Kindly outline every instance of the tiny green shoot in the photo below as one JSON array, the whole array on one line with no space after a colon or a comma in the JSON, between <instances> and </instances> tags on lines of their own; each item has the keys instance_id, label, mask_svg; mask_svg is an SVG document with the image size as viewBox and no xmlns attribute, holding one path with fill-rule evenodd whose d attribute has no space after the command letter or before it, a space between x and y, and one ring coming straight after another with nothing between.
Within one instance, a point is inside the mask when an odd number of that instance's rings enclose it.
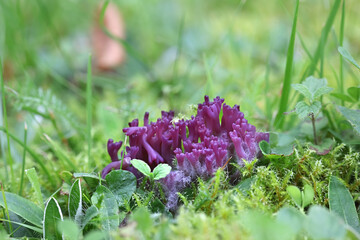
<instances>
[{"instance_id":1,"label":"tiny green shoot","mask_svg":"<svg viewBox=\"0 0 360 240\"><path fill-rule=\"evenodd\" d=\"M314 143L318 146L318 142L316 134L315 118L319 113L321 109L321 103L318 99L323 95L328 93L332 91L333 89L327 86L327 80L324 78L320 79L310 76L301 84L292 84L292 87L297 91L302 94L305 98L304 100L297 103L295 107L295 111L299 118L303 119L306 117L310 117L312 123L314 139Z\"/></svg>"},{"instance_id":2,"label":"tiny green shoot","mask_svg":"<svg viewBox=\"0 0 360 240\"><path fill-rule=\"evenodd\" d=\"M147 163L141 160L135 159L131 160L132 167L134 167L143 174L150 179L151 182L155 181L153 180L158 180L164 178L169 174L171 170L171 166L170 166L167 164L160 164L155 167L153 171L152 171Z\"/></svg>"}]
</instances>

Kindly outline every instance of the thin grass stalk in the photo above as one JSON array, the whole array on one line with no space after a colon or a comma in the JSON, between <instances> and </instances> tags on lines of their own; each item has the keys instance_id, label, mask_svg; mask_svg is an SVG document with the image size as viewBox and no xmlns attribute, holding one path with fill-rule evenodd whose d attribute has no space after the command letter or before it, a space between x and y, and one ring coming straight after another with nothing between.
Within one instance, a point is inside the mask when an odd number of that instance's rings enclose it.
<instances>
[{"instance_id":1,"label":"thin grass stalk","mask_svg":"<svg viewBox=\"0 0 360 240\"><path fill-rule=\"evenodd\" d=\"M345 16L345 0L343 0L342 9L341 20L340 27L340 31L339 44L342 48L343 45L344 37ZM344 94L344 81L343 62L343 58L340 54L339 59L340 63L339 64L339 72L340 86L339 84L340 93ZM344 102L345 101L341 100L341 105L344 106Z\"/></svg>"},{"instance_id":2,"label":"thin grass stalk","mask_svg":"<svg viewBox=\"0 0 360 240\"><path fill-rule=\"evenodd\" d=\"M1 148L2 152L3 161L5 172L5 178L7 182L9 178L8 173L8 169L7 171L8 167L7 164L5 151L5 147L3 147ZM0 61L0 74L1 82L3 81L2 78L2 69L1 58ZM2 113L1 115L3 115Z\"/></svg>"},{"instance_id":3,"label":"thin grass stalk","mask_svg":"<svg viewBox=\"0 0 360 240\"><path fill-rule=\"evenodd\" d=\"M5 90L4 86L3 71L2 63L0 60L0 81L1 89L2 101L3 113L3 117L4 127L7 131L6 137L7 141L7 149L8 161L10 168L10 172L11 180L14 180L13 161L12 157L11 152L10 138L8 132L8 123L6 105ZM7 159L3 160L6 161L6 160Z\"/></svg>"},{"instance_id":4,"label":"thin grass stalk","mask_svg":"<svg viewBox=\"0 0 360 240\"><path fill-rule=\"evenodd\" d=\"M86 96L87 116L87 136L88 156L88 165L90 168L91 164L91 153L92 141L91 137L92 117L92 74L91 55L89 55L88 64L87 79L86 92Z\"/></svg>"},{"instance_id":5,"label":"thin grass stalk","mask_svg":"<svg viewBox=\"0 0 360 240\"><path fill-rule=\"evenodd\" d=\"M297 31L297 35L300 41L302 47L305 52L311 61L313 60L313 57L307 47L300 33L298 32Z\"/></svg>"},{"instance_id":6,"label":"thin grass stalk","mask_svg":"<svg viewBox=\"0 0 360 240\"><path fill-rule=\"evenodd\" d=\"M305 77L313 75L315 73L317 65L323 53L327 40L328 36L333 24L336 15L341 3L341 0L335 0L335 2L332 7L324 27L322 30L321 36L317 46L316 51L306 76Z\"/></svg>"},{"instance_id":7,"label":"thin grass stalk","mask_svg":"<svg viewBox=\"0 0 360 240\"><path fill-rule=\"evenodd\" d=\"M177 43L177 48L176 55L173 67L173 80L176 80L178 77L178 67L179 57L181 56L182 52L182 38L184 29L185 21L185 16L183 16L181 20L181 22L179 28Z\"/></svg>"},{"instance_id":8,"label":"thin grass stalk","mask_svg":"<svg viewBox=\"0 0 360 240\"><path fill-rule=\"evenodd\" d=\"M2 194L4 202L5 208L5 212L9 221L9 226L11 234L13 231L12 222L11 224L9 212L8 208L5 194L3 186L2 182L1 184L0 182Z\"/></svg>"},{"instance_id":9,"label":"thin grass stalk","mask_svg":"<svg viewBox=\"0 0 360 240\"><path fill-rule=\"evenodd\" d=\"M295 42L296 34L296 30L298 14L299 4L299 0L297 0L296 3L295 11L294 16L292 27L291 35L288 48L287 55L286 63L285 72L282 91L279 107L278 113L275 119L275 124L274 122L275 127L280 129L283 127L284 121L284 117L283 113L287 110L288 102L290 91L292 76L292 71L293 61Z\"/></svg>"},{"instance_id":10,"label":"thin grass stalk","mask_svg":"<svg viewBox=\"0 0 360 240\"><path fill-rule=\"evenodd\" d=\"M268 56L267 61L265 73L265 81L264 96L267 98L269 95L269 90L270 82L269 78L270 74L270 67L271 51L270 51ZM268 122L270 127L272 126L271 121L272 123L272 106L271 102L267 99L265 101L265 111Z\"/></svg>"},{"instance_id":11,"label":"thin grass stalk","mask_svg":"<svg viewBox=\"0 0 360 240\"><path fill-rule=\"evenodd\" d=\"M324 59L325 52L324 48L322 48L320 60L320 67L319 78L323 78L324 72L324 61L325 57ZM322 100L322 97L321 98Z\"/></svg>"},{"instance_id":12,"label":"thin grass stalk","mask_svg":"<svg viewBox=\"0 0 360 240\"><path fill-rule=\"evenodd\" d=\"M178 80L178 65L180 57L182 53L182 41L183 33L185 22L185 17L183 14L179 28L177 43L177 47L175 60L173 66L173 76L171 80L172 85L175 85ZM171 109L175 108L175 106L173 104L172 98L171 96L169 97L168 95L168 100L170 108Z\"/></svg>"},{"instance_id":13,"label":"thin grass stalk","mask_svg":"<svg viewBox=\"0 0 360 240\"><path fill-rule=\"evenodd\" d=\"M20 184L19 195L22 196L23 189L23 185L25 172L25 164L26 152L26 148L24 147L23 151L22 166L21 177ZM26 146L27 142L27 125L25 122L24 129L24 146Z\"/></svg>"}]
</instances>

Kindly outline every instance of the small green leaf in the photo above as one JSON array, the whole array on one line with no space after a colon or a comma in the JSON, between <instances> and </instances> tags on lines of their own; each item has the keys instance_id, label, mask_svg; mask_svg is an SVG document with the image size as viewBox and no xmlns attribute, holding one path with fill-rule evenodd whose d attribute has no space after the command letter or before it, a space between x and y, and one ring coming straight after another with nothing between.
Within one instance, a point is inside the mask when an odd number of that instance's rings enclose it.
<instances>
[{"instance_id":1,"label":"small green leaf","mask_svg":"<svg viewBox=\"0 0 360 240\"><path fill-rule=\"evenodd\" d=\"M348 94L357 101L359 101L360 99L360 87L351 87L347 89Z\"/></svg>"},{"instance_id":2,"label":"small green leaf","mask_svg":"<svg viewBox=\"0 0 360 240\"><path fill-rule=\"evenodd\" d=\"M251 177L241 181L236 187L246 196L248 195L252 185L255 181L256 180L256 176L253 176Z\"/></svg>"},{"instance_id":3,"label":"small green leaf","mask_svg":"<svg viewBox=\"0 0 360 240\"><path fill-rule=\"evenodd\" d=\"M112 170L106 177L107 184L109 189L114 195L117 201L119 206L124 206L130 199L133 193L135 192L136 188L137 182L136 178L131 172L122 170Z\"/></svg>"},{"instance_id":4,"label":"small green leaf","mask_svg":"<svg viewBox=\"0 0 360 240\"><path fill-rule=\"evenodd\" d=\"M303 101L301 101L297 103L295 107L295 110L298 115L300 119L304 119L305 117L309 116L310 113L312 113L315 115L317 115L319 112L321 107L321 103L318 101L313 102L311 105L309 105L305 102Z\"/></svg>"},{"instance_id":5,"label":"small green leaf","mask_svg":"<svg viewBox=\"0 0 360 240\"><path fill-rule=\"evenodd\" d=\"M90 173L75 173L73 174L74 178L91 178L99 180L100 180L102 179L98 176L94 174Z\"/></svg>"},{"instance_id":6,"label":"small green leaf","mask_svg":"<svg viewBox=\"0 0 360 240\"><path fill-rule=\"evenodd\" d=\"M91 198L92 204L96 206L99 210L100 224L103 230L111 231L112 230L116 230L120 224L119 220L118 211L118 204L116 199L113 193L107 188L105 186L99 185L96 190L96 191Z\"/></svg>"},{"instance_id":7,"label":"small green leaf","mask_svg":"<svg viewBox=\"0 0 360 240\"><path fill-rule=\"evenodd\" d=\"M275 132L270 132L269 135L269 139L270 147L276 147L279 143L279 134Z\"/></svg>"},{"instance_id":8,"label":"small green leaf","mask_svg":"<svg viewBox=\"0 0 360 240\"><path fill-rule=\"evenodd\" d=\"M38 227L42 227L43 214L43 210L32 202L15 194L7 192L5 192L5 194L8 210L15 213L24 219ZM4 201L2 194L0 194L0 205L5 208L5 204Z\"/></svg>"},{"instance_id":9,"label":"small green leaf","mask_svg":"<svg viewBox=\"0 0 360 240\"><path fill-rule=\"evenodd\" d=\"M338 108L340 111L350 123L354 129L357 134L360 135L360 110L356 110L345 108L347 107L338 106Z\"/></svg>"},{"instance_id":10,"label":"small green leaf","mask_svg":"<svg viewBox=\"0 0 360 240\"><path fill-rule=\"evenodd\" d=\"M320 97L325 94L329 93L334 89L326 86L325 86L323 87L322 87L316 90L316 92L314 94L313 99L316 99Z\"/></svg>"},{"instance_id":11,"label":"small green leaf","mask_svg":"<svg viewBox=\"0 0 360 240\"><path fill-rule=\"evenodd\" d=\"M304 208L310 204L312 203L314 196L314 192L313 188L309 185L305 185L304 187L302 200L302 204L303 208Z\"/></svg>"},{"instance_id":12,"label":"small green leaf","mask_svg":"<svg viewBox=\"0 0 360 240\"><path fill-rule=\"evenodd\" d=\"M44 206L44 203L41 191L38 175L37 174L35 168L33 168L25 170L25 172L31 183L33 189L34 189L36 201L41 207L43 210Z\"/></svg>"},{"instance_id":13,"label":"small green leaf","mask_svg":"<svg viewBox=\"0 0 360 240\"><path fill-rule=\"evenodd\" d=\"M306 78L302 84L306 86L308 88L312 95L312 100L313 100L317 99L315 97L316 92L320 90L320 92L322 91L321 88L327 87L327 80L324 78L319 79L312 76Z\"/></svg>"},{"instance_id":14,"label":"small green leaf","mask_svg":"<svg viewBox=\"0 0 360 240\"><path fill-rule=\"evenodd\" d=\"M350 102L354 102L354 99L349 96L345 94L339 93L331 93L330 95L334 97L343 101Z\"/></svg>"},{"instance_id":15,"label":"small green leaf","mask_svg":"<svg viewBox=\"0 0 360 240\"><path fill-rule=\"evenodd\" d=\"M359 231L360 229L359 220L354 202L352 197L349 191L346 187L340 180L340 179L334 176L331 176L329 186L329 202L330 210L338 214L345 222L347 224Z\"/></svg>"},{"instance_id":16,"label":"small green leaf","mask_svg":"<svg viewBox=\"0 0 360 240\"><path fill-rule=\"evenodd\" d=\"M82 192L80 179L77 179L73 184L70 190L69 199L68 205L69 217L75 220L77 222L76 223L80 224L83 213L82 210Z\"/></svg>"},{"instance_id":17,"label":"small green leaf","mask_svg":"<svg viewBox=\"0 0 360 240\"><path fill-rule=\"evenodd\" d=\"M295 111L301 120L302 119L303 119L307 117L309 113L309 107L306 102L302 101L301 101L297 103L295 107Z\"/></svg>"},{"instance_id":18,"label":"small green leaf","mask_svg":"<svg viewBox=\"0 0 360 240\"><path fill-rule=\"evenodd\" d=\"M291 86L296 90L302 94L305 98L310 100L311 98L312 100L312 94L309 90L308 87L303 84L292 84Z\"/></svg>"},{"instance_id":19,"label":"small green leaf","mask_svg":"<svg viewBox=\"0 0 360 240\"><path fill-rule=\"evenodd\" d=\"M93 205L89 207L86 211L83 219L82 220L81 229L84 229L89 222L95 217L99 214L99 210Z\"/></svg>"},{"instance_id":20,"label":"small green leaf","mask_svg":"<svg viewBox=\"0 0 360 240\"><path fill-rule=\"evenodd\" d=\"M89 186L93 192L96 188L98 186L100 181L105 182L105 180L100 178L99 176L91 173L75 173L73 174L74 178L83 178Z\"/></svg>"},{"instance_id":21,"label":"small green leaf","mask_svg":"<svg viewBox=\"0 0 360 240\"><path fill-rule=\"evenodd\" d=\"M58 222L58 229L61 234L66 238L64 239L81 239L79 238L80 232L80 230L77 224L74 222L68 219L66 219L63 221Z\"/></svg>"},{"instance_id":22,"label":"small green leaf","mask_svg":"<svg viewBox=\"0 0 360 240\"><path fill-rule=\"evenodd\" d=\"M305 98L309 100L310 102L311 103L318 98L324 94L331 92L333 89L327 86L327 82L326 78L318 79L312 76L310 76L304 80L302 84L292 84L293 88L298 91L305 96Z\"/></svg>"},{"instance_id":23,"label":"small green leaf","mask_svg":"<svg viewBox=\"0 0 360 240\"><path fill-rule=\"evenodd\" d=\"M65 170L60 173L60 177L62 180L63 181L68 184L71 185L72 185L73 175L70 171L67 171Z\"/></svg>"},{"instance_id":24,"label":"small green leaf","mask_svg":"<svg viewBox=\"0 0 360 240\"><path fill-rule=\"evenodd\" d=\"M338 50L341 55L352 64L360 70L360 66L351 55L346 49L340 46L339 48L338 46Z\"/></svg>"},{"instance_id":25,"label":"small green leaf","mask_svg":"<svg viewBox=\"0 0 360 240\"><path fill-rule=\"evenodd\" d=\"M288 145L284 146L278 146L271 149L271 151L273 155L284 156L289 156L293 154L294 150L294 145Z\"/></svg>"},{"instance_id":26,"label":"small green leaf","mask_svg":"<svg viewBox=\"0 0 360 240\"><path fill-rule=\"evenodd\" d=\"M325 138L320 145L316 145L311 143L309 144L309 148L315 150L318 155L325 155L329 153L333 147L335 143L335 141L334 140L329 138Z\"/></svg>"},{"instance_id":27,"label":"small green leaf","mask_svg":"<svg viewBox=\"0 0 360 240\"><path fill-rule=\"evenodd\" d=\"M271 152L270 144L267 141L263 140L259 143L259 147L261 151L264 155L270 154Z\"/></svg>"},{"instance_id":28,"label":"small green leaf","mask_svg":"<svg viewBox=\"0 0 360 240\"><path fill-rule=\"evenodd\" d=\"M53 198L50 198L46 205L44 212L43 231L43 238L52 240L53 239L64 239L64 238L61 233L60 234L57 230L57 225L59 220L63 222L63 216L59 205L55 198L51 197Z\"/></svg>"},{"instance_id":29,"label":"small green leaf","mask_svg":"<svg viewBox=\"0 0 360 240\"><path fill-rule=\"evenodd\" d=\"M311 239L344 239L346 232L345 226L339 217L335 215L330 213L326 208L319 206L312 206L309 210L308 219L306 222L306 229Z\"/></svg>"},{"instance_id":30,"label":"small green leaf","mask_svg":"<svg viewBox=\"0 0 360 240\"><path fill-rule=\"evenodd\" d=\"M264 140L259 143L259 147L263 154L270 159L278 159L284 156L288 156L292 155L294 150L294 146L293 145L279 146L270 146L270 145L266 140L265 142Z\"/></svg>"},{"instance_id":31,"label":"small green leaf","mask_svg":"<svg viewBox=\"0 0 360 240\"><path fill-rule=\"evenodd\" d=\"M148 164L145 162L141 160L134 159L130 161L132 162L131 163L133 167L134 167L146 176L150 176L151 170Z\"/></svg>"},{"instance_id":32,"label":"small green leaf","mask_svg":"<svg viewBox=\"0 0 360 240\"><path fill-rule=\"evenodd\" d=\"M158 180L166 177L171 171L171 166L170 166L167 164L158 164L160 165L156 166L154 170L153 169L154 178L152 179L157 180Z\"/></svg>"},{"instance_id":33,"label":"small green leaf","mask_svg":"<svg viewBox=\"0 0 360 240\"><path fill-rule=\"evenodd\" d=\"M165 205L157 198L155 198L150 202L149 207L152 213L166 213L168 212Z\"/></svg>"},{"instance_id":34,"label":"small green leaf","mask_svg":"<svg viewBox=\"0 0 360 240\"><path fill-rule=\"evenodd\" d=\"M301 192L298 187L294 186L291 185L286 188L286 190L293 200L298 207L301 208L302 206L302 196Z\"/></svg>"}]
</instances>

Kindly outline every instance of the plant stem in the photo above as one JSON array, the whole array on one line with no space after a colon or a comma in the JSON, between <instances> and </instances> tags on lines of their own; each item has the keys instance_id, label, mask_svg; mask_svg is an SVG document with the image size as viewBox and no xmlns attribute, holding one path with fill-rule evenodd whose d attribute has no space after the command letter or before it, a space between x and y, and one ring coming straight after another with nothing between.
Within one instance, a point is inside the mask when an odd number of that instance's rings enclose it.
<instances>
[{"instance_id":1,"label":"plant stem","mask_svg":"<svg viewBox=\"0 0 360 240\"><path fill-rule=\"evenodd\" d=\"M317 137L316 132L315 122L315 118L313 113L310 114L310 115L312 123L313 130L314 140L315 145L318 145Z\"/></svg>"}]
</instances>

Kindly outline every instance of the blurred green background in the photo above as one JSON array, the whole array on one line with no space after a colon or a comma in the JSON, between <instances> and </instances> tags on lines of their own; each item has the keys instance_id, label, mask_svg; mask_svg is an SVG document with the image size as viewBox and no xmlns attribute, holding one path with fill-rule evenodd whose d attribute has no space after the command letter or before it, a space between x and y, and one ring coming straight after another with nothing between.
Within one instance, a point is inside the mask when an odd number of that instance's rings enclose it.
<instances>
[{"instance_id":1,"label":"blurred green background","mask_svg":"<svg viewBox=\"0 0 360 240\"><path fill-rule=\"evenodd\" d=\"M289 41L295 5L295 1L285 0L222 1L208 0L146 0L113 0L123 16L126 28L126 62L118 67L106 72L93 68L93 125L94 149L105 146L107 138L123 139L122 128L134 118L142 118L145 111L150 111L150 119L156 119L162 110L173 110L187 114L192 111L189 105L202 102L204 94L223 97L229 105L239 104L247 119L263 130L272 130L274 117L277 113L284 75L287 47ZM91 34L96 22L96 13L101 5L101 1L55 0L2 0L0 4L0 54L4 68L9 124L9 129L22 140L24 121L29 125L29 140L43 138L44 133L55 139L69 139L69 145L77 153L85 152L83 138L86 121L86 80L88 56L93 52ZM299 82L310 60L307 52L314 54L323 27L329 14L333 1L325 0L304 0L300 2L293 70L293 83ZM346 9L344 45L355 59L360 59L360 20L358 0L346 0ZM323 72L331 87L338 91L336 83L340 56L337 50L339 44L340 14L339 10L325 48ZM345 64L345 88L359 84L359 77L349 65ZM291 94L289 111L294 107L295 99ZM14 147L14 156L21 156ZM56 125L51 119L51 113L56 121Z\"/></svg>"}]
</instances>

